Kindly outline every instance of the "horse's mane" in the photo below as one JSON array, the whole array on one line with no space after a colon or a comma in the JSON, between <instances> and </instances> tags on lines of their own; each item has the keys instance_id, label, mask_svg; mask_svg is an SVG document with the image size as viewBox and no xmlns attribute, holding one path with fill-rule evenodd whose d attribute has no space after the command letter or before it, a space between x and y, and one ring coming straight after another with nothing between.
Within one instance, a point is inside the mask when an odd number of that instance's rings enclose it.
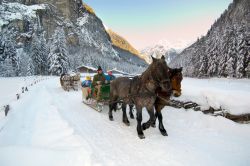
<instances>
[{"instance_id":1,"label":"horse's mane","mask_svg":"<svg viewBox=\"0 0 250 166\"><path fill-rule=\"evenodd\" d=\"M179 73L182 74L182 68L173 68L175 69L170 69L171 73L170 75L170 79L171 79Z\"/></svg>"},{"instance_id":2,"label":"horse's mane","mask_svg":"<svg viewBox=\"0 0 250 166\"><path fill-rule=\"evenodd\" d=\"M155 66L154 68L155 64L154 63L156 62L152 62L146 70L142 73L140 77L143 82L144 82L150 79L150 76L153 80L154 79L154 75L152 75L153 70L154 72Z\"/></svg>"}]
</instances>

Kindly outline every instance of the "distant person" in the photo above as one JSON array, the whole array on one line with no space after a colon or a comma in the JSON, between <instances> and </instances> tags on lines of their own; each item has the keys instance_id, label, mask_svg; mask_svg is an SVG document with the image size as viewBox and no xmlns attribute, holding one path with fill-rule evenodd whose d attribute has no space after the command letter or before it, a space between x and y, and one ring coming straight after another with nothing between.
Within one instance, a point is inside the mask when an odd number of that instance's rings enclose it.
<instances>
[{"instance_id":1,"label":"distant person","mask_svg":"<svg viewBox=\"0 0 250 166\"><path fill-rule=\"evenodd\" d=\"M82 97L83 101L85 101L86 102L90 96L91 92L91 87L92 81L90 76L86 76L84 81L81 83L82 89Z\"/></svg>"},{"instance_id":2,"label":"distant person","mask_svg":"<svg viewBox=\"0 0 250 166\"><path fill-rule=\"evenodd\" d=\"M98 65L97 73L98 74L94 75L93 82L93 87L95 88L95 92L97 101L101 100L100 99L101 91L101 87L105 82L105 76L104 76L102 68L99 66Z\"/></svg>"},{"instance_id":3,"label":"distant person","mask_svg":"<svg viewBox=\"0 0 250 166\"><path fill-rule=\"evenodd\" d=\"M112 71L110 70L106 72L109 74L105 76L106 79L108 83L109 83L116 78L112 73Z\"/></svg>"}]
</instances>

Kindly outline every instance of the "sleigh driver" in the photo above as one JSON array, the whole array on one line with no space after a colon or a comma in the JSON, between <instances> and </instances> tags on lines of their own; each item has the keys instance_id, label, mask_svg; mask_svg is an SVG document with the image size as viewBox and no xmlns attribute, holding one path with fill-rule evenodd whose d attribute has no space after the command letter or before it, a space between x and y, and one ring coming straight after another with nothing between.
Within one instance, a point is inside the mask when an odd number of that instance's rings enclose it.
<instances>
[{"instance_id":1,"label":"sleigh driver","mask_svg":"<svg viewBox=\"0 0 250 166\"><path fill-rule=\"evenodd\" d=\"M94 75L92 86L94 87L94 93L96 97L96 100L99 101L100 101L101 97L101 88L103 84L104 84L106 79L105 80L105 76L101 67L99 66L98 65L97 73L98 74Z\"/></svg>"}]
</instances>

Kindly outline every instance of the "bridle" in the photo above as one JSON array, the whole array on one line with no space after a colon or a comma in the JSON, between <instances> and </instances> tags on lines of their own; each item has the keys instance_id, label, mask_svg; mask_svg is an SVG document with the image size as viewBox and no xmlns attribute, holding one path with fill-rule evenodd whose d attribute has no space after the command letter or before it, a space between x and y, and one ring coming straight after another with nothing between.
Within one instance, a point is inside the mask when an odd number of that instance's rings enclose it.
<instances>
[{"instance_id":1,"label":"bridle","mask_svg":"<svg viewBox=\"0 0 250 166\"><path fill-rule=\"evenodd\" d=\"M151 80L153 80L155 86L158 87L162 88L162 85L165 85L169 83L171 84L171 79L169 78L161 79L163 80L159 79L159 78L156 74L154 79L152 71L150 71ZM171 90L173 88L169 87L171 88L167 89L167 91Z\"/></svg>"},{"instance_id":2,"label":"bridle","mask_svg":"<svg viewBox=\"0 0 250 166\"><path fill-rule=\"evenodd\" d=\"M176 86L174 86L172 85L173 83L172 84L173 81L178 82L182 82L180 81L179 81L177 77L179 77L179 75L176 75L172 76L170 80L171 80L171 81L172 89L173 90L180 92L181 90L182 89Z\"/></svg>"}]
</instances>

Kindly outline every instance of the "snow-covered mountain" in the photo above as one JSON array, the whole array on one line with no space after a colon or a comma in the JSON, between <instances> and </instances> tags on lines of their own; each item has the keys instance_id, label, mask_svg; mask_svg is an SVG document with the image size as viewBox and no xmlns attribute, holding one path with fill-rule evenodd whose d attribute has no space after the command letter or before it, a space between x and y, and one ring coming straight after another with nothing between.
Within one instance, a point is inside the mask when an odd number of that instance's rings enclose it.
<instances>
[{"instance_id":1,"label":"snow-covered mountain","mask_svg":"<svg viewBox=\"0 0 250 166\"><path fill-rule=\"evenodd\" d=\"M176 56L185 48L189 46L193 42L191 41L183 40L175 41L171 42L167 40L162 40L160 41L154 45L153 46L149 46L145 48L140 51L142 55L144 55L145 60L149 63L151 63L151 56L153 56L157 58L160 58L163 54L166 58L168 63L170 63L172 59Z\"/></svg>"},{"instance_id":2,"label":"snow-covered mountain","mask_svg":"<svg viewBox=\"0 0 250 166\"><path fill-rule=\"evenodd\" d=\"M22 0L0 1L0 25L1 29L0 34L0 76L14 76L40 74L59 74L66 71L75 69L82 64L96 67L100 64L104 70L114 68L128 72L141 72L147 64L138 58L133 61L131 61L135 55L128 51L118 50L113 47L110 36L106 31L102 22L96 15L91 7L79 0L34 0L30 1Z\"/></svg>"},{"instance_id":3,"label":"snow-covered mountain","mask_svg":"<svg viewBox=\"0 0 250 166\"><path fill-rule=\"evenodd\" d=\"M112 43L113 46L115 50L119 52L121 56L119 57L124 58L132 62L135 62L140 65L145 66L145 61L144 57L142 57L140 53L124 38L115 32L105 26L104 26L111 39ZM134 56L128 56L129 54L130 53ZM121 53L124 52L124 54Z\"/></svg>"},{"instance_id":4,"label":"snow-covered mountain","mask_svg":"<svg viewBox=\"0 0 250 166\"><path fill-rule=\"evenodd\" d=\"M194 77L211 77L215 76L244 78L242 77L250 77L250 0L234 0L220 17L211 27L206 36L204 36L197 40L196 42L186 49L169 64L173 67L178 67L182 66L183 68L184 75Z\"/></svg>"}]
</instances>

